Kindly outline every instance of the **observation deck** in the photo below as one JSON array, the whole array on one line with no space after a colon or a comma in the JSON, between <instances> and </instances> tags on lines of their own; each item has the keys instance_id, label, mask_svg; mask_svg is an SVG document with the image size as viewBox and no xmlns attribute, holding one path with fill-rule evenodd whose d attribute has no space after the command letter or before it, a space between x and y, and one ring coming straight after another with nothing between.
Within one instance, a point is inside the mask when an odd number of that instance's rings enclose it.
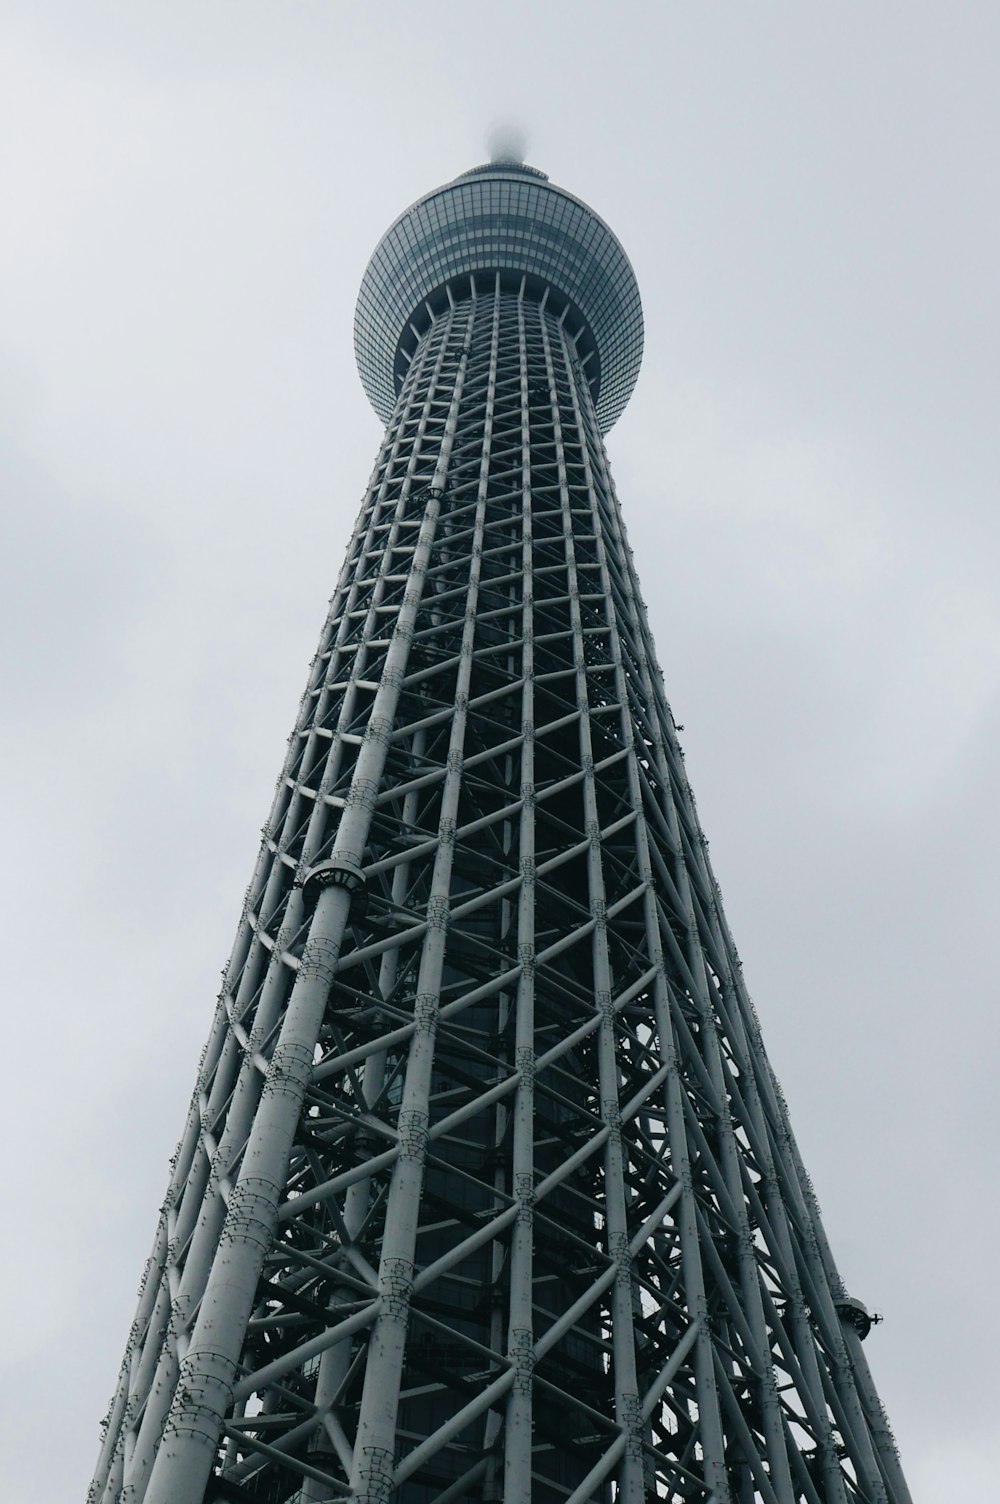
<instances>
[{"instance_id":1,"label":"observation deck","mask_svg":"<svg viewBox=\"0 0 1000 1504\"><path fill-rule=\"evenodd\" d=\"M503 282L541 297L548 290L550 307L565 317L593 396L602 433L607 433L626 406L637 379L643 348L643 319L638 286L625 250L605 222L582 201L549 181L545 174L516 160L497 160L473 169L419 199L395 220L376 247L363 277L355 315L355 351L362 384L378 416L388 422L414 349L432 317L447 307L449 297L468 289L470 273L499 273Z\"/></svg>"}]
</instances>

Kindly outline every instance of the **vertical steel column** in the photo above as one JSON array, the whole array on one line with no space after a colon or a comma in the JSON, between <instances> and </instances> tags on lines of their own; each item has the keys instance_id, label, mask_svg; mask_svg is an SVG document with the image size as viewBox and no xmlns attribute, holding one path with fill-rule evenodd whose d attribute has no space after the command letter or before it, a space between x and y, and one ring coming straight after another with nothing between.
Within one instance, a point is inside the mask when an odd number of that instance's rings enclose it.
<instances>
[{"instance_id":1,"label":"vertical steel column","mask_svg":"<svg viewBox=\"0 0 1000 1504\"><path fill-rule=\"evenodd\" d=\"M411 1043L399 1116L400 1150L391 1179L379 1271L380 1312L372 1333L358 1425L352 1482L359 1504L386 1504L390 1497L399 1389L402 1376L413 1279L416 1232L430 1117L431 1077L445 953L454 842L441 840L436 851L427 908L430 927L422 953L415 1003L417 1026ZM454 830L457 818L466 727L485 507L485 466L476 509L458 680L439 827ZM473 286L463 360L468 354L480 302ZM461 399L462 374L460 370L453 401L455 408Z\"/></svg>"},{"instance_id":2,"label":"vertical steel column","mask_svg":"<svg viewBox=\"0 0 1000 1504\"><path fill-rule=\"evenodd\" d=\"M533 1264L535 1028L535 880L522 882L517 899L517 954L521 970L515 1008L515 1064L520 1077L514 1098L511 1185L518 1213L511 1233L507 1353L515 1373L506 1414L504 1504L531 1504L532 1438L532 1376L534 1365ZM520 709L520 809L518 846L522 876L533 878L535 865L534 814L534 682L531 448L524 293L518 297L518 356L521 421L520 491L521 513L521 631L522 641Z\"/></svg>"},{"instance_id":3,"label":"vertical steel column","mask_svg":"<svg viewBox=\"0 0 1000 1504\"><path fill-rule=\"evenodd\" d=\"M640 1415L632 1317L631 1257L629 1245L616 1046L616 1021L607 937L607 905L601 851L601 827L596 795L588 686L586 647L580 609L580 581L577 573L572 500L568 483L560 404L554 401L553 412L560 500L568 579L576 702L581 712L578 725L580 764L584 772L583 793L590 911L597 921L592 938L595 1007L598 1014L598 1083L601 1119L609 1129L604 1151L606 1246L615 1268L611 1312L616 1418L625 1442L619 1479L620 1498L627 1504L642 1504L644 1492ZM539 317L550 390L555 391L555 373L542 302ZM573 367L564 343L563 356L573 388ZM577 433L581 443L585 442L582 429Z\"/></svg>"}]
</instances>

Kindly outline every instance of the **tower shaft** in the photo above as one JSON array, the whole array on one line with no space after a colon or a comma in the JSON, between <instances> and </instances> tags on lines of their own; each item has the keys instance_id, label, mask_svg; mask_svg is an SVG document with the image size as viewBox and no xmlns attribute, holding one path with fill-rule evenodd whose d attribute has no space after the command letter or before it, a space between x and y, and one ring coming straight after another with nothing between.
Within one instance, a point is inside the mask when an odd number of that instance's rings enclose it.
<instances>
[{"instance_id":1,"label":"tower shaft","mask_svg":"<svg viewBox=\"0 0 1000 1504\"><path fill-rule=\"evenodd\" d=\"M611 482L583 348L564 299L504 272L458 276L413 326L406 373L328 615L278 785L172 1175L90 1497L94 1504L235 1500L383 1503L648 1504L659 1498L735 1504L909 1504L893 1445L857 1342L864 1309L848 1299L834 1267L720 905Z\"/></svg>"}]
</instances>

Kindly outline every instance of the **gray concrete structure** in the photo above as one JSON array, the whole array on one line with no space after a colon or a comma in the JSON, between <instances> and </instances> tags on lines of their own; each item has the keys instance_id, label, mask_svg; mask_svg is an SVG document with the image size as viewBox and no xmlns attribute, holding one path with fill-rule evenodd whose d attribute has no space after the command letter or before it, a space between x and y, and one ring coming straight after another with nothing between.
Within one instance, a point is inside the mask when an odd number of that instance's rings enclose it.
<instances>
[{"instance_id":1,"label":"gray concrete structure","mask_svg":"<svg viewBox=\"0 0 1000 1504\"><path fill-rule=\"evenodd\" d=\"M638 290L623 248L595 214L532 168L505 161L477 169L416 203L386 232L364 277L355 328L362 381L387 427L289 745L177 1156L90 1495L92 1503L248 1500L646 1504L657 1499L776 1504L909 1504L897 1456L861 1347L871 1318L839 1280L721 908L601 441L635 384L643 336Z\"/></svg>"}]
</instances>

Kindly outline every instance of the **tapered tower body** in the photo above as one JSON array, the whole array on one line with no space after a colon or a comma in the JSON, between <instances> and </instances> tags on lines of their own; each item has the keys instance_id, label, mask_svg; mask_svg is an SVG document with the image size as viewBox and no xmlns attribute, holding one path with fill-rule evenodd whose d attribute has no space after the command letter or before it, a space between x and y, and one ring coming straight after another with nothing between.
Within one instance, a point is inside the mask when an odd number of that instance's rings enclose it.
<instances>
[{"instance_id":1,"label":"tapered tower body","mask_svg":"<svg viewBox=\"0 0 1000 1504\"><path fill-rule=\"evenodd\" d=\"M493 162L417 202L383 237L364 278L355 327L361 378L387 429L304 693L176 1158L90 1497L94 1504L357 1500L357 1504L651 1504L656 1499L728 1504L909 1504L895 1449L861 1349L871 1319L840 1283L729 935L659 673L602 441L636 381L643 334L638 290L623 248L593 211L522 163Z\"/></svg>"}]
</instances>

